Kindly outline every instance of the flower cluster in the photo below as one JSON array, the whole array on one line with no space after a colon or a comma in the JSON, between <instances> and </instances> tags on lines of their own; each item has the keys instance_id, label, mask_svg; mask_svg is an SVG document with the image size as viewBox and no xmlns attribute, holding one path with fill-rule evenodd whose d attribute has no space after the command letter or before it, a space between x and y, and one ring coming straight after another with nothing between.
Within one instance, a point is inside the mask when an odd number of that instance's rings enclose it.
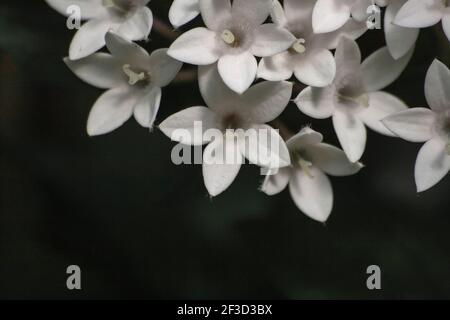
<instances>
[{"instance_id":1,"label":"flower cluster","mask_svg":"<svg viewBox=\"0 0 450 320\"><path fill-rule=\"evenodd\" d=\"M450 18L445 0L283 0L174 0L169 12L169 20L175 28L184 27L200 15L205 26L191 29L177 37L169 48L155 50L150 54L134 42L148 39L154 20L146 0L46 0L54 9L67 16L69 6L77 6L85 22L74 36L65 63L82 80L96 87L107 90L95 103L88 118L87 131L92 136L110 133L133 116L142 127L153 128L162 99L162 89L174 80L184 63L198 66L198 84L206 106L195 106L179 111L160 123L159 129L173 141L194 146L206 145L203 154L203 175L206 188L211 196L217 196L231 185L245 161L260 166L266 176L260 190L269 195L276 195L288 186L293 200L300 210L315 221L326 222L333 208L333 190L328 176L346 176L358 173L363 167L360 161L366 148L368 128L380 134L416 142L425 142L416 161L415 178L418 192L425 191L438 183L450 170L450 70L436 59L429 69L425 83L425 92L430 108L409 108L397 97L383 90L400 76L412 57L420 29L442 21L444 32L450 40ZM323 142L323 135L306 126L298 134L282 133L271 126L279 122L278 118L292 101L304 115L317 119L331 119L342 149ZM356 39L368 32L373 7L385 10L383 28L387 45L374 52L363 61ZM220 134L213 136L193 134L199 121L205 129L214 129ZM249 143L248 130L266 131L267 137L259 135ZM292 96L294 84L304 86L296 98ZM232 155L232 161L217 161ZM192 134L192 140L179 132ZM105 45L109 53L99 52Z\"/></svg>"}]
</instances>

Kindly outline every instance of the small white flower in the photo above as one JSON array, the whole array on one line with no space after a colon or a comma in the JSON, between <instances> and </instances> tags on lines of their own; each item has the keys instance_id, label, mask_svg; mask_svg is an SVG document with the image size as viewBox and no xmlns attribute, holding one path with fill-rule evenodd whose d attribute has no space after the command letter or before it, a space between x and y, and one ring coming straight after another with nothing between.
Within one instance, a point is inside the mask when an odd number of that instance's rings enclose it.
<instances>
[{"instance_id":1,"label":"small white flower","mask_svg":"<svg viewBox=\"0 0 450 320\"><path fill-rule=\"evenodd\" d=\"M395 24L405 27L412 28L425 28L436 24L442 21L442 26L447 37L450 41L450 17L449 10L450 4L445 0L408 0L401 8L395 18Z\"/></svg>"},{"instance_id":2,"label":"small white flower","mask_svg":"<svg viewBox=\"0 0 450 320\"><path fill-rule=\"evenodd\" d=\"M335 54L337 70L335 79L331 85L324 88L318 88L308 87L301 92L295 101L301 111L307 115L319 119L324 119L332 116L334 128L341 144L350 161L355 162L361 158L365 150L367 134L365 125L378 132L385 135L393 135L380 121L388 115L406 109L406 105L397 98L385 92L379 91L393 82L401 73L407 65L412 53L398 60L393 60L386 47L380 49L372 54L361 65L361 54L358 46L354 40L342 37Z\"/></svg>"},{"instance_id":3,"label":"small white flower","mask_svg":"<svg viewBox=\"0 0 450 320\"><path fill-rule=\"evenodd\" d=\"M412 108L390 116L383 120L384 125L399 137L408 141L415 142L426 142L420 151L417 158L415 168L415 179L418 192L422 192L432 187L444 178L450 169L450 70L441 62L435 59L428 71L425 83L425 92L427 101L431 109L425 108Z\"/></svg>"},{"instance_id":4,"label":"small white flower","mask_svg":"<svg viewBox=\"0 0 450 320\"><path fill-rule=\"evenodd\" d=\"M105 44L105 36L108 31L113 31L130 41L142 40L147 39L152 27L153 19L152 13L146 5L151 0L45 0L49 5L63 15L68 16L67 9L73 5L80 7L82 20L89 20L78 30L73 39L69 51L69 59L74 60L80 59L90 55L102 48Z\"/></svg>"},{"instance_id":5,"label":"small white flower","mask_svg":"<svg viewBox=\"0 0 450 320\"><path fill-rule=\"evenodd\" d=\"M173 79L179 71L182 65L179 61L173 59L167 55L167 49L160 49L155 51L150 55L139 46L109 31L106 36L106 46L112 54L97 53L85 58L74 61L66 58L65 61L69 68L82 80L96 87L103 89L109 89L95 103L90 113L87 126L88 134L92 136L108 133L118 128L133 115L142 126L150 128L152 127L160 105L161 95L161 88L167 86Z\"/></svg>"},{"instance_id":6,"label":"small white flower","mask_svg":"<svg viewBox=\"0 0 450 320\"><path fill-rule=\"evenodd\" d=\"M305 128L286 142L291 155L292 165L289 167L281 168L277 174L267 176L262 187L262 191L269 195L274 195L280 193L289 183L289 188L291 196L298 208L309 217L320 222L325 222L328 218L332 210L333 204L333 190L329 179L326 174L334 176L345 176L352 175L360 171L363 166L361 163L351 163L342 150L328 144L322 143L323 138L321 134L309 128Z\"/></svg>"},{"instance_id":7,"label":"small white flower","mask_svg":"<svg viewBox=\"0 0 450 320\"><path fill-rule=\"evenodd\" d=\"M175 28L179 28L181 26L189 22L198 16L200 12L199 4L199 0L174 0L171 6L169 13L169 19L171 23Z\"/></svg>"},{"instance_id":8,"label":"small white flower","mask_svg":"<svg viewBox=\"0 0 450 320\"><path fill-rule=\"evenodd\" d=\"M193 145L208 144L204 152L203 171L204 181L210 196L217 196L228 188L236 178L245 157L251 162L262 167L272 167L268 164L279 164L271 168L288 166L290 162L288 149L276 130L265 124L277 118L283 111L289 102L292 92L292 84L288 82L264 82L251 87L246 93L239 95L229 89L222 81L215 65L199 67L199 84L201 93L208 107L192 107L177 113L171 116L160 124L160 129L171 139L185 144L189 143L182 135L178 135L176 131L183 130L188 132L195 138L188 141ZM217 128L222 135L222 139L213 139L214 137L203 134L200 140L196 139L194 132L195 122L201 122L204 131ZM270 135L270 139L258 139L255 145L249 145L245 135L247 130L264 130ZM233 161L220 163L220 159L229 154L233 155ZM272 140L278 142L278 148L274 148L267 143ZM269 154L269 162L261 162L262 159L266 159ZM214 163L217 157L219 163Z\"/></svg>"},{"instance_id":9,"label":"small white flower","mask_svg":"<svg viewBox=\"0 0 450 320\"><path fill-rule=\"evenodd\" d=\"M268 17L273 7L273 0L234 0L232 6L229 0L200 0L200 12L207 28L200 27L189 31L180 36L172 45L169 50L169 55L178 60L195 65L209 65L218 61L219 72L226 85L235 92L242 93L248 89L255 79L257 71L257 61L255 57L267 57L284 51L292 45L295 39L288 31L274 24L263 24Z\"/></svg>"},{"instance_id":10,"label":"small white flower","mask_svg":"<svg viewBox=\"0 0 450 320\"><path fill-rule=\"evenodd\" d=\"M407 0L318 0L313 12L313 28L316 33L324 33L337 30L343 26L353 17L356 21L367 23L366 22L369 17L368 8L374 4L380 7L387 6L384 18L384 29L387 46L393 58L398 59L407 54L415 46L419 31L418 29L404 28L393 23L395 17L402 6Z\"/></svg>"},{"instance_id":11,"label":"small white flower","mask_svg":"<svg viewBox=\"0 0 450 320\"><path fill-rule=\"evenodd\" d=\"M315 34L312 29L312 13L316 0L303 1L293 0L285 0L283 9L279 1L274 2L274 11L271 18L280 26L290 31L293 36L297 39L290 48L286 51L271 57L263 58L259 64L258 73L258 77L273 81L288 80L294 73L298 80L309 86L322 87L329 85L334 79L336 68L334 57L330 50L336 48L340 36L345 35L354 39L363 34L367 29L365 23L359 23L354 20L350 20L340 29L334 32L323 34Z\"/></svg>"}]
</instances>

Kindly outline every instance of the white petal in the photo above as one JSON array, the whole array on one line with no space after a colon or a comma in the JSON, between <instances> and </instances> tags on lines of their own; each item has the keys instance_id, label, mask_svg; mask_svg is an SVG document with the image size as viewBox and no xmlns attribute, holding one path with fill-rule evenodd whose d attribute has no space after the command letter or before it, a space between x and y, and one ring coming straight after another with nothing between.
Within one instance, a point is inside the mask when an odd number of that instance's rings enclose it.
<instances>
[{"instance_id":1,"label":"white petal","mask_svg":"<svg viewBox=\"0 0 450 320\"><path fill-rule=\"evenodd\" d=\"M97 18L101 16L104 16L107 12L106 8L102 5L102 0L45 0L50 6L61 14L67 16L69 16L72 12L68 12L69 6L76 6L80 8L81 16L83 20Z\"/></svg>"},{"instance_id":2,"label":"white petal","mask_svg":"<svg viewBox=\"0 0 450 320\"><path fill-rule=\"evenodd\" d=\"M208 65L217 61L222 54L217 42L217 36L215 32L202 27L191 30L181 35L170 47L168 53L170 56L180 61L196 65Z\"/></svg>"},{"instance_id":3,"label":"white petal","mask_svg":"<svg viewBox=\"0 0 450 320\"><path fill-rule=\"evenodd\" d=\"M360 171L364 167L360 162L353 163L349 161L344 151L334 146L325 143L321 143L311 146L309 146L306 152L311 162L326 173L333 176L347 176L355 174Z\"/></svg>"},{"instance_id":4,"label":"white petal","mask_svg":"<svg viewBox=\"0 0 450 320\"><path fill-rule=\"evenodd\" d=\"M290 48L296 39L290 32L285 29L274 24L264 24L255 30L254 40L250 50L255 56L261 57L265 57L272 56L276 54L280 53Z\"/></svg>"},{"instance_id":5,"label":"white petal","mask_svg":"<svg viewBox=\"0 0 450 320\"><path fill-rule=\"evenodd\" d=\"M205 149L203 155L203 175L206 188L211 196L217 196L228 188L233 182L239 172L243 159L235 143L227 139L218 139L210 143Z\"/></svg>"},{"instance_id":6,"label":"white petal","mask_svg":"<svg viewBox=\"0 0 450 320\"><path fill-rule=\"evenodd\" d=\"M385 35L388 48L390 53L394 59L398 59L407 54L414 46L418 37L419 33L419 29L413 28L405 28L394 24L394 20L396 15L406 0L400 0L398 1L392 1L389 5L386 10L384 23Z\"/></svg>"},{"instance_id":7,"label":"white petal","mask_svg":"<svg viewBox=\"0 0 450 320\"><path fill-rule=\"evenodd\" d=\"M280 26L285 27L286 27L288 22L282 5L281 5L280 1L276 0L274 0L273 7L271 14L271 18L273 22Z\"/></svg>"},{"instance_id":8,"label":"white petal","mask_svg":"<svg viewBox=\"0 0 450 320\"><path fill-rule=\"evenodd\" d=\"M279 82L269 82L265 81L253 86L242 95L239 102L240 106L237 111L241 114L243 118L253 123L258 123L260 124L269 122L277 118L285 109L291 99L293 84L285 81Z\"/></svg>"},{"instance_id":9,"label":"white petal","mask_svg":"<svg viewBox=\"0 0 450 320\"><path fill-rule=\"evenodd\" d=\"M277 194L284 190L287 186L289 182L291 175L291 167L285 167L283 168L277 169L277 173L273 174L267 175L261 188L261 191L270 196Z\"/></svg>"},{"instance_id":10,"label":"white petal","mask_svg":"<svg viewBox=\"0 0 450 320\"><path fill-rule=\"evenodd\" d=\"M303 83L309 86L316 87L324 87L330 85L333 81L336 74L336 66L335 59L332 53L329 50L325 49L307 55L302 59L295 65L295 75L298 80Z\"/></svg>"},{"instance_id":11,"label":"white petal","mask_svg":"<svg viewBox=\"0 0 450 320\"><path fill-rule=\"evenodd\" d=\"M351 162L355 162L359 161L363 154L365 149L367 136L367 132L363 122L359 118L353 114L349 112L344 111L339 108L338 107L333 115L333 124L337 135L343 149Z\"/></svg>"},{"instance_id":12,"label":"white petal","mask_svg":"<svg viewBox=\"0 0 450 320\"><path fill-rule=\"evenodd\" d=\"M230 0L199 0L199 5L201 14L204 22L208 29L216 31L222 31L224 30L219 30L224 24L231 20L231 4Z\"/></svg>"},{"instance_id":13,"label":"white petal","mask_svg":"<svg viewBox=\"0 0 450 320\"><path fill-rule=\"evenodd\" d=\"M374 92L369 94L369 107L365 110L359 113L358 115L363 122L370 128L375 131L381 134L389 136L396 136L380 121L391 115L392 115L407 109L408 108L403 101L392 95L385 92Z\"/></svg>"},{"instance_id":14,"label":"white petal","mask_svg":"<svg viewBox=\"0 0 450 320\"><path fill-rule=\"evenodd\" d=\"M443 63L436 59L435 59L432 64L428 70L425 82L425 93L428 103L433 110L438 112L450 109L450 70Z\"/></svg>"},{"instance_id":15,"label":"white petal","mask_svg":"<svg viewBox=\"0 0 450 320\"><path fill-rule=\"evenodd\" d=\"M90 55L101 49L105 44L105 36L108 31L113 25L109 20L103 19L95 19L87 22L78 30L73 39L70 46L69 53L69 59L74 60L80 59Z\"/></svg>"},{"instance_id":16,"label":"white petal","mask_svg":"<svg viewBox=\"0 0 450 320\"><path fill-rule=\"evenodd\" d=\"M270 81L278 81L287 80L291 78L293 74L292 57L289 52L285 52L278 54L271 57L262 58L258 66L257 77Z\"/></svg>"},{"instance_id":17,"label":"white petal","mask_svg":"<svg viewBox=\"0 0 450 320\"><path fill-rule=\"evenodd\" d=\"M232 15L241 19L245 19L246 23L255 26L262 25L269 16L272 10L273 6L272 0L234 0L232 7Z\"/></svg>"},{"instance_id":18,"label":"white petal","mask_svg":"<svg viewBox=\"0 0 450 320\"><path fill-rule=\"evenodd\" d=\"M134 66L139 66L143 68L147 67L149 56L147 52L141 47L135 43L130 40L124 38L117 34L113 32L108 32L105 38L106 42L106 46L113 56L119 59L124 63L132 64Z\"/></svg>"},{"instance_id":19,"label":"white petal","mask_svg":"<svg viewBox=\"0 0 450 320\"><path fill-rule=\"evenodd\" d=\"M313 118L319 119L323 119L328 118L333 114L334 108L334 90L330 87L323 88L319 88L307 87L300 93L294 101L300 110L300 111L309 116Z\"/></svg>"},{"instance_id":20,"label":"white petal","mask_svg":"<svg viewBox=\"0 0 450 320\"><path fill-rule=\"evenodd\" d=\"M150 54L150 64L149 62L151 80L153 84L159 87L164 87L168 85L176 76L182 67L182 63L170 57L167 53L167 49L159 49Z\"/></svg>"},{"instance_id":21,"label":"white petal","mask_svg":"<svg viewBox=\"0 0 450 320\"><path fill-rule=\"evenodd\" d=\"M309 217L320 222L326 222L331 212L333 205L333 193L331 184L327 176L319 170L313 167L308 174L302 170L295 170L289 184L290 193L295 203L300 210Z\"/></svg>"},{"instance_id":22,"label":"white petal","mask_svg":"<svg viewBox=\"0 0 450 320\"><path fill-rule=\"evenodd\" d=\"M148 128L152 128L158 112L159 110L161 99L161 88L157 87L153 87L150 91L143 96L137 103L134 109L134 116L137 122L142 126Z\"/></svg>"},{"instance_id":23,"label":"white petal","mask_svg":"<svg viewBox=\"0 0 450 320\"><path fill-rule=\"evenodd\" d=\"M238 95L226 86L218 72L218 68L217 65L211 65L207 66L200 66L198 70L198 76L200 92L207 105L215 112L222 115L228 113L230 109L236 107Z\"/></svg>"},{"instance_id":24,"label":"white petal","mask_svg":"<svg viewBox=\"0 0 450 320\"><path fill-rule=\"evenodd\" d=\"M93 86L103 89L107 89L119 86L125 83L121 65L118 60L111 55L103 53L97 53L88 57L74 61L67 58L63 60L69 68L83 81Z\"/></svg>"},{"instance_id":25,"label":"white petal","mask_svg":"<svg viewBox=\"0 0 450 320\"><path fill-rule=\"evenodd\" d=\"M93 136L100 135L108 133L120 127L132 116L134 107L137 101L137 97L127 85L106 91L96 102L92 108L89 115L87 127L88 135Z\"/></svg>"},{"instance_id":26,"label":"white petal","mask_svg":"<svg viewBox=\"0 0 450 320\"><path fill-rule=\"evenodd\" d=\"M442 26L445 34L449 40L450 42L450 13L447 8L447 11L445 11L442 20Z\"/></svg>"},{"instance_id":27,"label":"white petal","mask_svg":"<svg viewBox=\"0 0 450 320\"><path fill-rule=\"evenodd\" d=\"M409 0L400 10L397 15L395 19L395 24L405 27L414 28L422 28L431 26L439 22L443 15L443 11L445 7L442 0Z\"/></svg>"},{"instance_id":28,"label":"white petal","mask_svg":"<svg viewBox=\"0 0 450 320\"><path fill-rule=\"evenodd\" d=\"M325 33L334 31L340 28L350 19L351 8L352 0L318 0L314 8L312 20L313 24L313 28L315 33Z\"/></svg>"},{"instance_id":29,"label":"white petal","mask_svg":"<svg viewBox=\"0 0 450 320\"><path fill-rule=\"evenodd\" d=\"M170 8L169 15L169 19L172 25L177 28L187 23L192 20L199 15L200 11L199 6L199 0L174 0Z\"/></svg>"},{"instance_id":30,"label":"white petal","mask_svg":"<svg viewBox=\"0 0 450 320\"><path fill-rule=\"evenodd\" d=\"M424 142L430 140L433 136L433 129L436 119L436 115L432 110L425 108L412 108L392 115L382 120L383 124L397 136L405 140L413 142Z\"/></svg>"},{"instance_id":31,"label":"white petal","mask_svg":"<svg viewBox=\"0 0 450 320\"><path fill-rule=\"evenodd\" d=\"M346 37L341 37L335 52L336 69L336 73L335 82L344 77L350 74L358 73L360 68L361 60L361 53L356 41L353 40Z\"/></svg>"},{"instance_id":32,"label":"white petal","mask_svg":"<svg viewBox=\"0 0 450 320\"><path fill-rule=\"evenodd\" d=\"M446 176L450 169L450 155L446 152L446 146L447 142L439 138L434 138L426 143L421 149L417 158L415 168L415 178L418 192L423 192L434 186Z\"/></svg>"},{"instance_id":33,"label":"white petal","mask_svg":"<svg viewBox=\"0 0 450 320\"><path fill-rule=\"evenodd\" d=\"M272 169L285 167L290 165L290 157L288 149L284 141L276 130L267 125L252 125L243 135L239 135L238 142L241 153L253 164L255 164L261 167Z\"/></svg>"},{"instance_id":34,"label":"white petal","mask_svg":"<svg viewBox=\"0 0 450 320\"><path fill-rule=\"evenodd\" d=\"M124 37L129 40L133 40L135 41L140 40L144 40L148 39L153 23L153 16L151 10L147 7L141 7L135 12L133 16L128 19L123 23L121 25L117 31L118 34Z\"/></svg>"},{"instance_id":35,"label":"white petal","mask_svg":"<svg viewBox=\"0 0 450 320\"><path fill-rule=\"evenodd\" d=\"M367 92L371 92L378 91L385 88L397 79L406 67L412 56L413 50L397 60L392 57L387 47L383 47L372 54L362 63L361 68L362 81Z\"/></svg>"},{"instance_id":36,"label":"white petal","mask_svg":"<svg viewBox=\"0 0 450 320\"><path fill-rule=\"evenodd\" d=\"M189 145L201 145L210 141L202 134L207 130L216 128L218 125L215 114L209 109L205 107L191 107L170 116L159 125L160 130L168 137L172 140ZM201 128L195 126L201 124Z\"/></svg>"},{"instance_id":37,"label":"white petal","mask_svg":"<svg viewBox=\"0 0 450 320\"><path fill-rule=\"evenodd\" d=\"M338 45L341 37L346 37L354 40L358 38L362 35L368 30L366 22L358 22L354 19L350 19L344 26L337 30L329 33L316 34L313 39L313 45L318 48L327 48L331 50L336 48Z\"/></svg>"},{"instance_id":38,"label":"white petal","mask_svg":"<svg viewBox=\"0 0 450 320\"><path fill-rule=\"evenodd\" d=\"M297 151L305 149L310 146L319 144L323 141L323 137L321 133L315 131L308 127L305 127L299 132L288 140L286 143L290 151Z\"/></svg>"},{"instance_id":39,"label":"white petal","mask_svg":"<svg viewBox=\"0 0 450 320\"><path fill-rule=\"evenodd\" d=\"M284 9L287 19L290 24L295 24L299 29L303 29L312 30L312 14L316 1L317 0L304 0L300 1L296 0L284 0Z\"/></svg>"},{"instance_id":40,"label":"white petal","mask_svg":"<svg viewBox=\"0 0 450 320\"><path fill-rule=\"evenodd\" d=\"M239 54L233 55L226 55L220 58L218 64L218 69L221 76L224 82L229 88L237 93L241 94L247 90L251 85L255 79L257 70L257 62L254 56L246 51Z\"/></svg>"}]
</instances>

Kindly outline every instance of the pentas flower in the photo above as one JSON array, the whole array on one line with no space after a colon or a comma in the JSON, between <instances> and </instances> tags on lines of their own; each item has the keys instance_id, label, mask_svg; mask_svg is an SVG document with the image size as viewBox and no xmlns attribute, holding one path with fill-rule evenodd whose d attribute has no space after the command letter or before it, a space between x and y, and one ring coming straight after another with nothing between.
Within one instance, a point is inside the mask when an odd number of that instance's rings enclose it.
<instances>
[{"instance_id":1,"label":"pentas flower","mask_svg":"<svg viewBox=\"0 0 450 320\"><path fill-rule=\"evenodd\" d=\"M342 28L337 31L324 34L317 34L312 31L312 13L316 0L308 0L304 1L292 0L284 0L284 11L279 1L274 1L274 10L272 17L276 24L289 30L293 36L297 39L289 49L275 56L263 58L259 64L258 73L258 77L273 81L288 80L294 73L298 80L309 86L321 87L329 85L334 79L336 68L334 57L330 50L336 48L340 35L346 35L352 38L356 38L363 34L367 29L365 23L359 23L353 20L349 20Z\"/></svg>"},{"instance_id":2,"label":"pentas flower","mask_svg":"<svg viewBox=\"0 0 450 320\"><path fill-rule=\"evenodd\" d=\"M169 84L180 70L182 63L173 59L167 55L167 49L160 49L155 51L150 55L138 45L127 40L109 31L106 36L106 46L112 54L97 53L85 58L75 61L66 58L65 61L69 68L81 79L89 84L102 89L109 89L95 103L90 113L87 126L88 134L92 136L109 133L119 127L133 115L143 127L151 128L153 124L160 105L161 97L161 88Z\"/></svg>"},{"instance_id":3,"label":"pentas flower","mask_svg":"<svg viewBox=\"0 0 450 320\"><path fill-rule=\"evenodd\" d=\"M280 169L276 174L267 176L262 187L262 191L269 195L274 195L279 193L289 185L289 190L292 198L299 209L308 216L313 219L320 222L325 222L328 218L332 210L333 204L333 190L329 179L326 174L334 176L347 176L352 175L360 171L363 166L361 163L351 163L347 158L343 151L329 144L322 143L323 138L321 134L309 128L305 128L288 140L287 145L291 155L292 165L288 167Z\"/></svg>"},{"instance_id":4,"label":"pentas flower","mask_svg":"<svg viewBox=\"0 0 450 320\"><path fill-rule=\"evenodd\" d=\"M450 14L449 10L450 4L445 0L409 0L402 6L395 19L395 23L400 26L411 28L425 28L437 24L442 20L442 27L448 39L450 40Z\"/></svg>"},{"instance_id":5,"label":"pentas flower","mask_svg":"<svg viewBox=\"0 0 450 320\"><path fill-rule=\"evenodd\" d=\"M419 34L419 30L415 28L405 28L395 24L394 20L401 7L404 5L407 0L318 0L317 4L314 9L313 16L313 28L316 33L321 33L334 31L340 28L352 18L357 21L365 23L369 17L368 8L374 4L379 7L383 7L387 6L384 18L384 30L387 46L391 55L394 59L398 59L408 54L415 44Z\"/></svg>"},{"instance_id":6,"label":"pentas flower","mask_svg":"<svg viewBox=\"0 0 450 320\"><path fill-rule=\"evenodd\" d=\"M178 60L195 65L209 65L218 61L219 73L227 86L237 93L242 93L248 89L255 79L257 71L257 61L255 56L262 57L271 56L286 50L294 43L295 39L288 31L274 24L263 24L268 17L273 7L273 0L234 0L232 6L229 0L199 0L200 11L207 28L200 27L189 31L180 36L172 45L169 50L169 55Z\"/></svg>"},{"instance_id":7,"label":"pentas flower","mask_svg":"<svg viewBox=\"0 0 450 320\"><path fill-rule=\"evenodd\" d=\"M50 0L46 0L48 4L63 15L67 16L72 12L68 12L69 6L79 6L82 20L88 20L77 32L74 37L70 46L69 53L69 59L74 60L80 59L90 55L102 48L105 44L105 36L108 31L114 31L119 35L131 41L147 39L152 27L153 21L152 11L146 6L150 0Z\"/></svg>"},{"instance_id":8,"label":"pentas flower","mask_svg":"<svg viewBox=\"0 0 450 320\"><path fill-rule=\"evenodd\" d=\"M170 8L169 15L169 19L172 25L176 28L178 28L183 25L189 22L198 16L200 12L199 4L199 0L174 0Z\"/></svg>"},{"instance_id":9,"label":"pentas flower","mask_svg":"<svg viewBox=\"0 0 450 320\"><path fill-rule=\"evenodd\" d=\"M335 78L332 84L323 88L306 87L299 95L295 101L301 111L307 115L319 119L332 117L334 128L341 144L350 161L355 162L361 158L365 150L367 134L365 125L378 132L385 135L393 135L380 121L380 120L393 113L406 109L406 105L395 97L385 92L379 91L393 82L402 72L410 58L411 54L398 60L393 59L386 48L382 48L371 55L361 64L361 54L358 46L354 40L342 37L336 50L335 55L337 69Z\"/></svg>"},{"instance_id":10,"label":"pentas flower","mask_svg":"<svg viewBox=\"0 0 450 320\"><path fill-rule=\"evenodd\" d=\"M289 102L292 92L292 84L288 82L265 82L257 84L241 95L235 93L224 85L218 73L217 65L199 67L199 84L201 93L209 108L201 106L189 108L173 115L160 124L160 129L170 138L183 144L198 145L208 144L204 151L203 158L203 174L206 187L211 196L217 196L228 188L236 177L245 158L254 164L271 169L288 166L290 162L289 153L285 143L276 130L265 124L277 118L283 111ZM254 142L249 144L248 131L257 132L264 132L262 136L256 135ZM203 135L195 135L195 123L201 123ZM207 132L218 131L219 136L213 136ZM231 161L224 161L224 157L228 159L231 154ZM274 141L278 142L275 144L268 143Z\"/></svg>"},{"instance_id":11,"label":"pentas flower","mask_svg":"<svg viewBox=\"0 0 450 320\"><path fill-rule=\"evenodd\" d=\"M408 141L415 142L426 142L419 152L416 162L415 169L415 179L418 192L422 192L432 187L444 178L450 169L450 71L444 64L435 59L428 71L425 83L425 92L427 101L432 110L425 108L412 108L393 115L389 116L383 120L384 125L399 137Z\"/></svg>"}]
</instances>

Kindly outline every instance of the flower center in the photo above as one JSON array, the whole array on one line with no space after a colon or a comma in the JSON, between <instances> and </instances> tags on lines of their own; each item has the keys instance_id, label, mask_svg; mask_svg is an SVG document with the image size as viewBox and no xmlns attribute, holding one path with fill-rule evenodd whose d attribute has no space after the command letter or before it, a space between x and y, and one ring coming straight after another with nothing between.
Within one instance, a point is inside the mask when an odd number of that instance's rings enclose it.
<instances>
[{"instance_id":1,"label":"flower center","mask_svg":"<svg viewBox=\"0 0 450 320\"><path fill-rule=\"evenodd\" d=\"M129 64L125 64L122 68L125 75L129 78L128 82L130 85L134 85L141 81L149 81L150 79L150 74L145 72L142 72L138 73L131 69L131 67Z\"/></svg>"},{"instance_id":2,"label":"flower center","mask_svg":"<svg viewBox=\"0 0 450 320\"><path fill-rule=\"evenodd\" d=\"M297 39L291 47L290 50L294 52L294 53L298 53L301 54L306 52L306 48L305 43L306 45L306 40L302 38L298 39Z\"/></svg>"},{"instance_id":3,"label":"flower center","mask_svg":"<svg viewBox=\"0 0 450 320\"><path fill-rule=\"evenodd\" d=\"M242 122L239 116L234 113L231 113L223 118L222 123L223 128L226 129L237 129L242 128Z\"/></svg>"},{"instance_id":4,"label":"flower center","mask_svg":"<svg viewBox=\"0 0 450 320\"><path fill-rule=\"evenodd\" d=\"M307 160L307 158L304 152L300 151L296 151L292 153L292 158L294 159L293 163L299 167L300 169L304 171L309 178L314 178L314 176L312 172L313 164L311 161Z\"/></svg>"},{"instance_id":5,"label":"flower center","mask_svg":"<svg viewBox=\"0 0 450 320\"><path fill-rule=\"evenodd\" d=\"M363 108L368 108L370 104L370 100L368 95L366 94L364 94L357 96L356 97L349 94L347 94L344 92L339 92L338 95L337 95L340 102L346 102L355 103L359 105L365 107Z\"/></svg>"},{"instance_id":6,"label":"flower center","mask_svg":"<svg viewBox=\"0 0 450 320\"><path fill-rule=\"evenodd\" d=\"M236 37L233 32L228 29L226 29L222 32L221 36L222 40L228 45L234 47L237 45L237 41Z\"/></svg>"}]
</instances>

